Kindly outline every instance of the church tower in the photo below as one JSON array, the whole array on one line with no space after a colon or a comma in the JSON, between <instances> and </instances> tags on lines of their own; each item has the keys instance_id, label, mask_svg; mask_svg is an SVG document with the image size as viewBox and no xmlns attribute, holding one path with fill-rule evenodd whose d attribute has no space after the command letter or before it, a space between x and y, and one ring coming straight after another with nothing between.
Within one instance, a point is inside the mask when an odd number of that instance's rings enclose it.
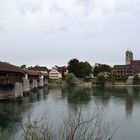
<instances>
[{"instance_id":1,"label":"church tower","mask_svg":"<svg viewBox=\"0 0 140 140\"><path fill-rule=\"evenodd\" d=\"M133 52L128 50L126 52L126 56L125 60L126 58L125 62L126 60L126 65L130 65L132 60L133 60Z\"/></svg>"}]
</instances>

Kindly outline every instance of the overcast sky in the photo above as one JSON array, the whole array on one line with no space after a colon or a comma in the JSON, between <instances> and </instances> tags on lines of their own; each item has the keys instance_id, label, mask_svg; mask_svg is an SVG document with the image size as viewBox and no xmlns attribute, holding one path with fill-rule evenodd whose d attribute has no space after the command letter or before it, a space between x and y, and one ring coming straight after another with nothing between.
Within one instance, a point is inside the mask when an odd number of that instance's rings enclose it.
<instances>
[{"instance_id":1,"label":"overcast sky","mask_svg":"<svg viewBox=\"0 0 140 140\"><path fill-rule=\"evenodd\" d=\"M89 61L93 66L95 62L100 63L106 63L111 65L116 64L124 64L125 50L130 49L133 51L135 59L140 59L140 0L0 0L0 61L6 61L18 65L27 64L28 66L37 64L41 65L45 65L49 67L56 65L66 65L68 61L72 58L76 58L82 61Z\"/></svg>"}]
</instances>

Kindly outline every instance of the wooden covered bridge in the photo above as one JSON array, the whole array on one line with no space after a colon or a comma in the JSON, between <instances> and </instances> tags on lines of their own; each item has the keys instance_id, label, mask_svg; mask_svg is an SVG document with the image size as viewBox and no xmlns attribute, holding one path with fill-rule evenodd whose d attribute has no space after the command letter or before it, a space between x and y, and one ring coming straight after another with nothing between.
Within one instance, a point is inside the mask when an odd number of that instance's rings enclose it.
<instances>
[{"instance_id":1,"label":"wooden covered bridge","mask_svg":"<svg viewBox=\"0 0 140 140\"><path fill-rule=\"evenodd\" d=\"M23 97L23 92L30 92L32 89L40 87L44 87L47 83L46 80L47 82L48 75L44 73L37 71L25 69L23 69L17 66L10 64L6 62L0 62L0 99L15 99L19 97Z\"/></svg>"}]
</instances>

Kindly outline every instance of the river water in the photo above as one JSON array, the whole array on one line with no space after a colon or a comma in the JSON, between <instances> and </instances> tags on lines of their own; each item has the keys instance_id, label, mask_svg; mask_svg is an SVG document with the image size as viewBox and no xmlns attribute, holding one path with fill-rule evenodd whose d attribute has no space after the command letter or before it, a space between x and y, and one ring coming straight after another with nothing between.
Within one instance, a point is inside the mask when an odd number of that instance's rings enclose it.
<instances>
[{"instance_id":1,"label":"river water","mask_svg":"<svg viewBox=\"0 0 140 140\"><path fill-rule=\"evenodd\" d=\"M113 138L113 140L140 140L140 87L95 87L91 88L75 87L76 88L72 87L68 88L45 88L36 90L32 92L29 96L25 96L22 102L12 103L14 102L0 102L0 126L3 131L7 131L10 136L11 140L21 140L21 134L22 130L21 129L20 124L24 122L31 113L32 119L40 118L47 113L51 117L50 121L53 122L53 126L57 128L58 126L58 121L63 116L62 114L66 112L77 111L79 107L81 107L90 112L94 110L95 106L101 106L103 109L104 117L105 121L115 125L119 128Z\"/></svg>"}]
</instances>

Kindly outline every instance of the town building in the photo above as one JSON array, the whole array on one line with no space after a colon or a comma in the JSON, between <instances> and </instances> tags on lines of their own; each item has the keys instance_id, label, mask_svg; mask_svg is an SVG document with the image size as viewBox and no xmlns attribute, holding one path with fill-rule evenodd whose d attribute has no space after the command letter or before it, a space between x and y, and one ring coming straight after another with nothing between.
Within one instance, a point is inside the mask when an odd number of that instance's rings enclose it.
<instances>
[{"instance_id":1,"label":"town building","mask_svg":"<svg viewBox=\"0 0 140 140\"><path fill-rule=\"evenodd\" d=\"M62 79L62 75L54 66L51 71L49 73L49 79L52 80L57 80Z\"/></svg>"},{"instance_id":2,"label":"town building","mask_svg":"<svg viewBox=\"0 0 140 140\"><path fill-rule=\"evenodd\" d=\"M126 52L125 59L125 63L126 65L130 65L132 60L133 60L133 52L128 50Z\"/></svg>"},{"instance_id":3,"label":"town building","mask_svg":"<svg viewBox=\"0 0 140 140\"><path fill-rule=\"evenodd\" d=\"M129 75L134 75L135 71L134 67L130 65L115 65L113 68L113 70L117 76L121 76L124 75L122 76L126 75L131 76Z\"/></svg>"},{"instance_id":4,"label":"town building","mask_svg":"<svg viewBox=\"0 0 140 140\"><path fill-rule=\"evenodd\" d=\"M61 72L62 78L63 80L68 73L68 70L66 66L57 66L56 64L55 68L60 74Z\"/></svg>"},{"instance_id":5,"label":"town building","mask_svg":"<svg viewBox=\"0 0 140 140\"><path fill-rule=\"evenodd\" d=\"M140 75L140 60L134 60L133 57L133 52L128 50L126 51L125 60L125 65L114 65L113 70L117 76L121 76L125 75L130 76L134 76L134 74L136 74Z\"/></svg>"},{"instance_id":6,"label":"town building","mask_svg":"<svg viewBox=\"0 0 140 140\"><path fill-rule=\"evenodd\" d=\"M131 63L131 67L132 65L135 69L135 73L140 74L140 60L132 60Z\"/></svg>"}]
</instances>

